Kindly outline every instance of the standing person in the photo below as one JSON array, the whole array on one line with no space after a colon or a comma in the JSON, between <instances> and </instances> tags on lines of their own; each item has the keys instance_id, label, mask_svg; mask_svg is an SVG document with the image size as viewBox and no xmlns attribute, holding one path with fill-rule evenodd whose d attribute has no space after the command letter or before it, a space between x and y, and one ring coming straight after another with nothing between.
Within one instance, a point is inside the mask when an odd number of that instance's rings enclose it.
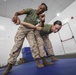
<instances>
[{"instance_id":1,"label":"standing person","mask_svg":"<svg viewBox=\"0 0 76 75\"><path fill-rule=\"evenodd\" d=\"M25 23L25 22L21 22L22 25L26 25L31 28L37 29L35 30L35 35L36 35L37 43L39 43L37 44L39 46L39 45L44 45L50 57L51 61L55 61L60 59L55 58L54 53L53 53L53 48L52 48L52 45L50 40L49 37L48 37L50 33L51 33L53 32L55 33L58 32L61 28L62 27L62 22L58 20L53 23L53 24L44 24L44 26L43 27L38 27L28 23ZM41 35L42 40L39 39L38 36ZM37 30L39 30L40 31L40 35ZM40 44L40 42L42 43ZM42 41L42 42L41 41Z\"/></svg>"},{"instance_id":2,"label":"standing person","mask_svg":"<svg viewBox=\"0 0 76 75\"><path fill-rule=\"evenodd\" d=\"M17 57L18 57L22 47L24 40L25 36L26 37L30 45L33 58L35 59L38 67L44 67L42 66L50 64L52 63L48 63L44 57L46 56L46 54L43 48L43 46L41 46L41 51L40 49L41 53L40 55L39 51L36 41L34 33L34 30L22 25L18 28L18 29L17 33L15 37L15 43L12 49L10 54L10 58L8 60L8 65L5 71L2 75L7 75L12 68L13 64L15 64L15 63L17 59ZM47 5L44 3L43 3L37 8L39 9L32 9L30 8L24 9L20 11L15 13L12 19L12 21L16 24L20 24L20 20L18 16L21 15L26 14L26 16L24 20L24 22L26 22L30 23L34 25L37 25L39 20L41 20L40 24L41 23L43 23L43 20L39 19L39 15L46 11L47 11ZM42 62L43 60L44 65L39 62L39 58L42 58Z\"/></svg>"}]
</instances>

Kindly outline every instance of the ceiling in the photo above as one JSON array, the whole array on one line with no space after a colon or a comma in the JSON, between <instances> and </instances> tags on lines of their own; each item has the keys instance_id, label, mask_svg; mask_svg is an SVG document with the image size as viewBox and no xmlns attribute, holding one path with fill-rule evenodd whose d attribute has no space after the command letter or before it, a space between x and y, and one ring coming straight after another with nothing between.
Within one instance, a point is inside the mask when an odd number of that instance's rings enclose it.
<instances>
[{"instance_id":1,"label":"ceiling","mask_svg":"<svg viewBox=\"0 0 76 75\"><path fill-rule=\"evenodd\" d=\"M58 12L60 13L61 12L73 2L76 0L0 0L0 16L11 18L12 18L12 17L16 11L20 11L20 10L28 8L32 8L36 9L41 3L45 3L48 7L48 11L45 12L46 16L46 23L47 23L55 17ZM19 17L22 19L20 20L23 20L25 16L23 15Z\"/></svg>"}]
</instances>

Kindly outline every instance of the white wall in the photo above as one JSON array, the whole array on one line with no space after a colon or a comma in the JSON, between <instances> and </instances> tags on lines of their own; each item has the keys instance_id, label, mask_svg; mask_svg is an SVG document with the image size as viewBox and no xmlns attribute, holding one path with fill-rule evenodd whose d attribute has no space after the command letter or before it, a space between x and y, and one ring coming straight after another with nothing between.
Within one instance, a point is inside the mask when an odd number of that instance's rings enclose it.
<instances>
[{"instance_id":1,"label":"white wall","mask_svg":"<svg viewBox=\"0 0 76 75\"><path fill-rule=\"evenodd\" d=\"M76 1L75 1L62 12L61 13L58 17L56 17L48 23L50 24L54 23L53 22L57 20L61 20L63 23L64 25L67 21L69 24L69 26L67 24L64 26L62 28L59 33L60 33L61 39L65 40L66 39L70 38L72 35L71 31L70 31L69 27L70 26L72 31L75 38L75 40L73 39L69 40L64 42L61 44L60 37L59 39L59 34L58 33L54 34L53 33L53 38L51 34L50 36L50 40L52 41L54 50L54 53L58 55L62 54L75 53L76 53L76 42L75 44L76 38ZM74 18L75 19L71 19L72 15ZM62 45L63 44L64 49L63 50ZM51 18L51 13L50 16Z\"/></svg>"},{"instance_id":2,"label":"white wall","mask_svg":"<svg viewBox=\"0 0 76 75\"><path fill-rule=\"evenodd\" d=\"M9 54L13 46L14 42L14 37L17 31L17 29L19 26L14 25L12 21L11 20L11 19L3 17L0 17L0 65L4 65L7 64L7 60L9 56ZM25 40L23 46L23 47L28 46L29 46L29 45L26 39ZM20 56L18 58L22 57L22 55L20 52ZM26 42L25 43L25 41L26 41Z\"/></svg>"}]
</instances>

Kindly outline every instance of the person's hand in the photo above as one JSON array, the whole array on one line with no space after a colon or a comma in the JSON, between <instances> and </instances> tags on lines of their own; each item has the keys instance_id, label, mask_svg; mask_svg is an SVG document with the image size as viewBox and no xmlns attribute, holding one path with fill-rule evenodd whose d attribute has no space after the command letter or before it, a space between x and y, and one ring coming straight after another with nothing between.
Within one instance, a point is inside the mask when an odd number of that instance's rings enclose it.
<instances>
[{"instance_id":1,"label":"person's hand","mask_svg":"<svg viewBox=\"0 0 76 75\"><path fill-rule=\"evenodd\" d=\"M15 24L18 25L22 23L20 22L22 21L18 20L17 21Z\"/></svg>"},{"instance_id":2,"label":"person's hand","mask_svg":"<svg viewBox=\"0 0 76 75\"><path fill-rule=\"evenodd\" d=\"M19 20L18 16L14 16L12 19L12 20L16 25L20 24L20 18Z\"/></svg>"},{"instance_id":3,"label":"person's hand","mask_svg":"<svg viewBox=\"0 0 76 75\"><path fill-rule=\"evenodd\" d=\"M45 22L45 14L40 14L39 16L41 21L44 22Z\"/></svg>"}]
</instances>

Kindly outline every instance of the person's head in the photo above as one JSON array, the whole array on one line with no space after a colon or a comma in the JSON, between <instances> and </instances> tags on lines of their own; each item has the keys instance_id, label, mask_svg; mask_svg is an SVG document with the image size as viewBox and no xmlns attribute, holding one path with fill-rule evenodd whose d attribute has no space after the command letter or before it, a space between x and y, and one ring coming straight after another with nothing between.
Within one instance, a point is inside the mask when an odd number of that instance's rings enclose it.
<instances>
[{"instance_id":1,"label":"person's head","mask_svg":"<svg viewBox=\"0 0 76 75\"><path fill-rule=\"evenodd\" d=\"M61 29L62 25L62 22L58 20L54 22L51 29L52 31L52 32L56 33L57 32Z\"/></svg>"},{"instance_id":2,"label":"person's head","mask_svg":"<svg viewBox=\"0 0 76 75\"><path fill-rule=\"evenodd\" d=\"M38 15L43 13L48 10L48 8L46 4L45 3L41 3L41 4L36 11Z\"/></svg>"}]
</instances>

